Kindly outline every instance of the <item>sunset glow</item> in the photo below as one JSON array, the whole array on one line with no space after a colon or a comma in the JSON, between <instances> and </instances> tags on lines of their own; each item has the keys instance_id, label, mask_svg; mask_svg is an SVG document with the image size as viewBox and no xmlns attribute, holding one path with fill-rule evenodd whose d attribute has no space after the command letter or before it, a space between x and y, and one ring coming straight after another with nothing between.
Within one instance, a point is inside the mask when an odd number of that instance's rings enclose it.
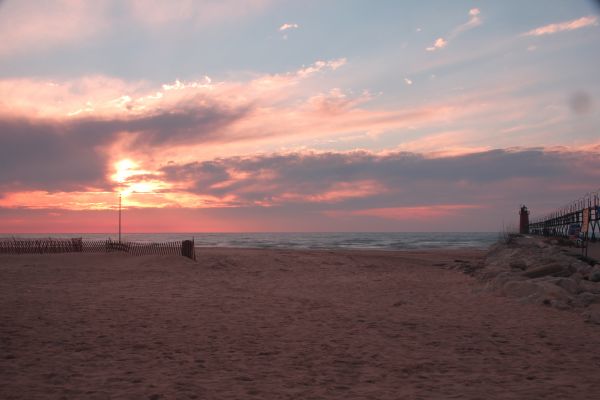
<instances>
[{"instance_id":1,"label":"sunset glow","mask_svg":"<svg viewBox=\"0 0 600 400\"><path fill-rule=\"evenodd\" d=\"M487 1L444 2L439 11L418 2L354 3L335 1L309 7L266 1L185 2L172 9L167 2L74 2L49 2L42 10L34 2L0 1L0 68L0 230L7 233L31 229L73 231L92 229L93 221L106 228L104 213L114 212L120 194L130 218L126 229L142 231L176 231L497 230L524 203L540 214L600 186L600 82L597 76L600 36L598 9L593 2L534 1L523 4Z\"/></svg>"}]
</instances>

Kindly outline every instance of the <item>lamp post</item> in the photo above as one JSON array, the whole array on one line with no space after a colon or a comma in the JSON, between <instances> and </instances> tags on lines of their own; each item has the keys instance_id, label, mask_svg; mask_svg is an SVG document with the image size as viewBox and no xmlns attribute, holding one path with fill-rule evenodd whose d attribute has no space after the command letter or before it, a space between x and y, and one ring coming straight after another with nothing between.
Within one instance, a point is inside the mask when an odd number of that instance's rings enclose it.
<instances>
[{"instance_id":1,"label":"lamp post","mask_svg":"<svg viewBox=\"0 0 600 400\"><path fill-rule=\"evenodd\" d=\"M118 240L120 244L121 242L121 223L122 205L122 195L123 194L119 193L119 200L118 219Z\"/></svg>"}]
</instances>

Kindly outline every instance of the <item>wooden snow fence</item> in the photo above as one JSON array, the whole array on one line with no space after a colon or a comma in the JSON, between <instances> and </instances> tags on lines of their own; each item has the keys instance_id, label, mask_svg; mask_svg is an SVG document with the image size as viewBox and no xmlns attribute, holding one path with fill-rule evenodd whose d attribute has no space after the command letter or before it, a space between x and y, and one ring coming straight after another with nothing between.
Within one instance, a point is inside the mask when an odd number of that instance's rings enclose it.
<instances>
[{"instance_id":1,"label":"wooden snow fence","mask_svg":"<svg viewBox=\"0 0 600 400\"><path fill-rule=\"evenodd\" d=\"M83 251L83 243L81 239L53 239L49 238L45 239L24 239L12 238L10 239L0 239L0 254L35 254L58 253L81 252Z\"/></svg>"},{"instance_id":2,"label":"wooden snow fence","mask_svg":"<svg viewBox=\"0 0 600 400\"><path fill-rule=\"evenodd\" d=\"M37 254L60 253L104 253L121 252L136 256L147 255L180 255L196 260L193 240L146 243L140 242L121 242L109 240L85 240L81 238L64 239L48 238L39 239L9 238L0 238L0 254Z\"/></svg>"}]
</instances>

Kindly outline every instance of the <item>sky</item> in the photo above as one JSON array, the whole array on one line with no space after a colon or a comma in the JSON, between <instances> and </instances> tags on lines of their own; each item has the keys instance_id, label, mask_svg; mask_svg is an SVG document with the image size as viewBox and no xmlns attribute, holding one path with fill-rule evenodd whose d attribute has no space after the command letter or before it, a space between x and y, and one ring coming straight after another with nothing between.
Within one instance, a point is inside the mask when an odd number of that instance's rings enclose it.
<instances>
[{"instance_id":1,"label":"sky","mask_svg":"<svg viewBox=\"0 0 600 400\"><path fill-rule=\"evenodd\" d=\"M263 0L140 0L58 1L0 0L0 233L115 232L120 194L123 202L124 232L363 231L498 231L517 224L519 205L526 204L535 218L600 188L600 5L590 0L471 1Z\"/></svg>"}]
</instances>

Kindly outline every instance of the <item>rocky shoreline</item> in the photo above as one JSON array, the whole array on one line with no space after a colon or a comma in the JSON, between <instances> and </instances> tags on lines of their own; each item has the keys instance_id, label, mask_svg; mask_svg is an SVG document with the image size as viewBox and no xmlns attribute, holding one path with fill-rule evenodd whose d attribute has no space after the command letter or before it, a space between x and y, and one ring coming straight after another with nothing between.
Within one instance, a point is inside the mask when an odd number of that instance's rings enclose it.
<instances>
[{"instance_id":1,"label":"rocky shoreline","mask_svg":"<svg viewBox=\"0 0 600 400\"><path fill-rule=\"evenodd\" d=\"M466 263L461 265L463 271L485 282L486 289L495 291L507 296L519 298L524 302L538 304L580 313L587 322L600 324L600 264L595 260L579 256L574 248L565 246L558 240L525 235L510 235L505 239L492 246L482 262L476 266Z\"/></svg>"}]
</instances>

